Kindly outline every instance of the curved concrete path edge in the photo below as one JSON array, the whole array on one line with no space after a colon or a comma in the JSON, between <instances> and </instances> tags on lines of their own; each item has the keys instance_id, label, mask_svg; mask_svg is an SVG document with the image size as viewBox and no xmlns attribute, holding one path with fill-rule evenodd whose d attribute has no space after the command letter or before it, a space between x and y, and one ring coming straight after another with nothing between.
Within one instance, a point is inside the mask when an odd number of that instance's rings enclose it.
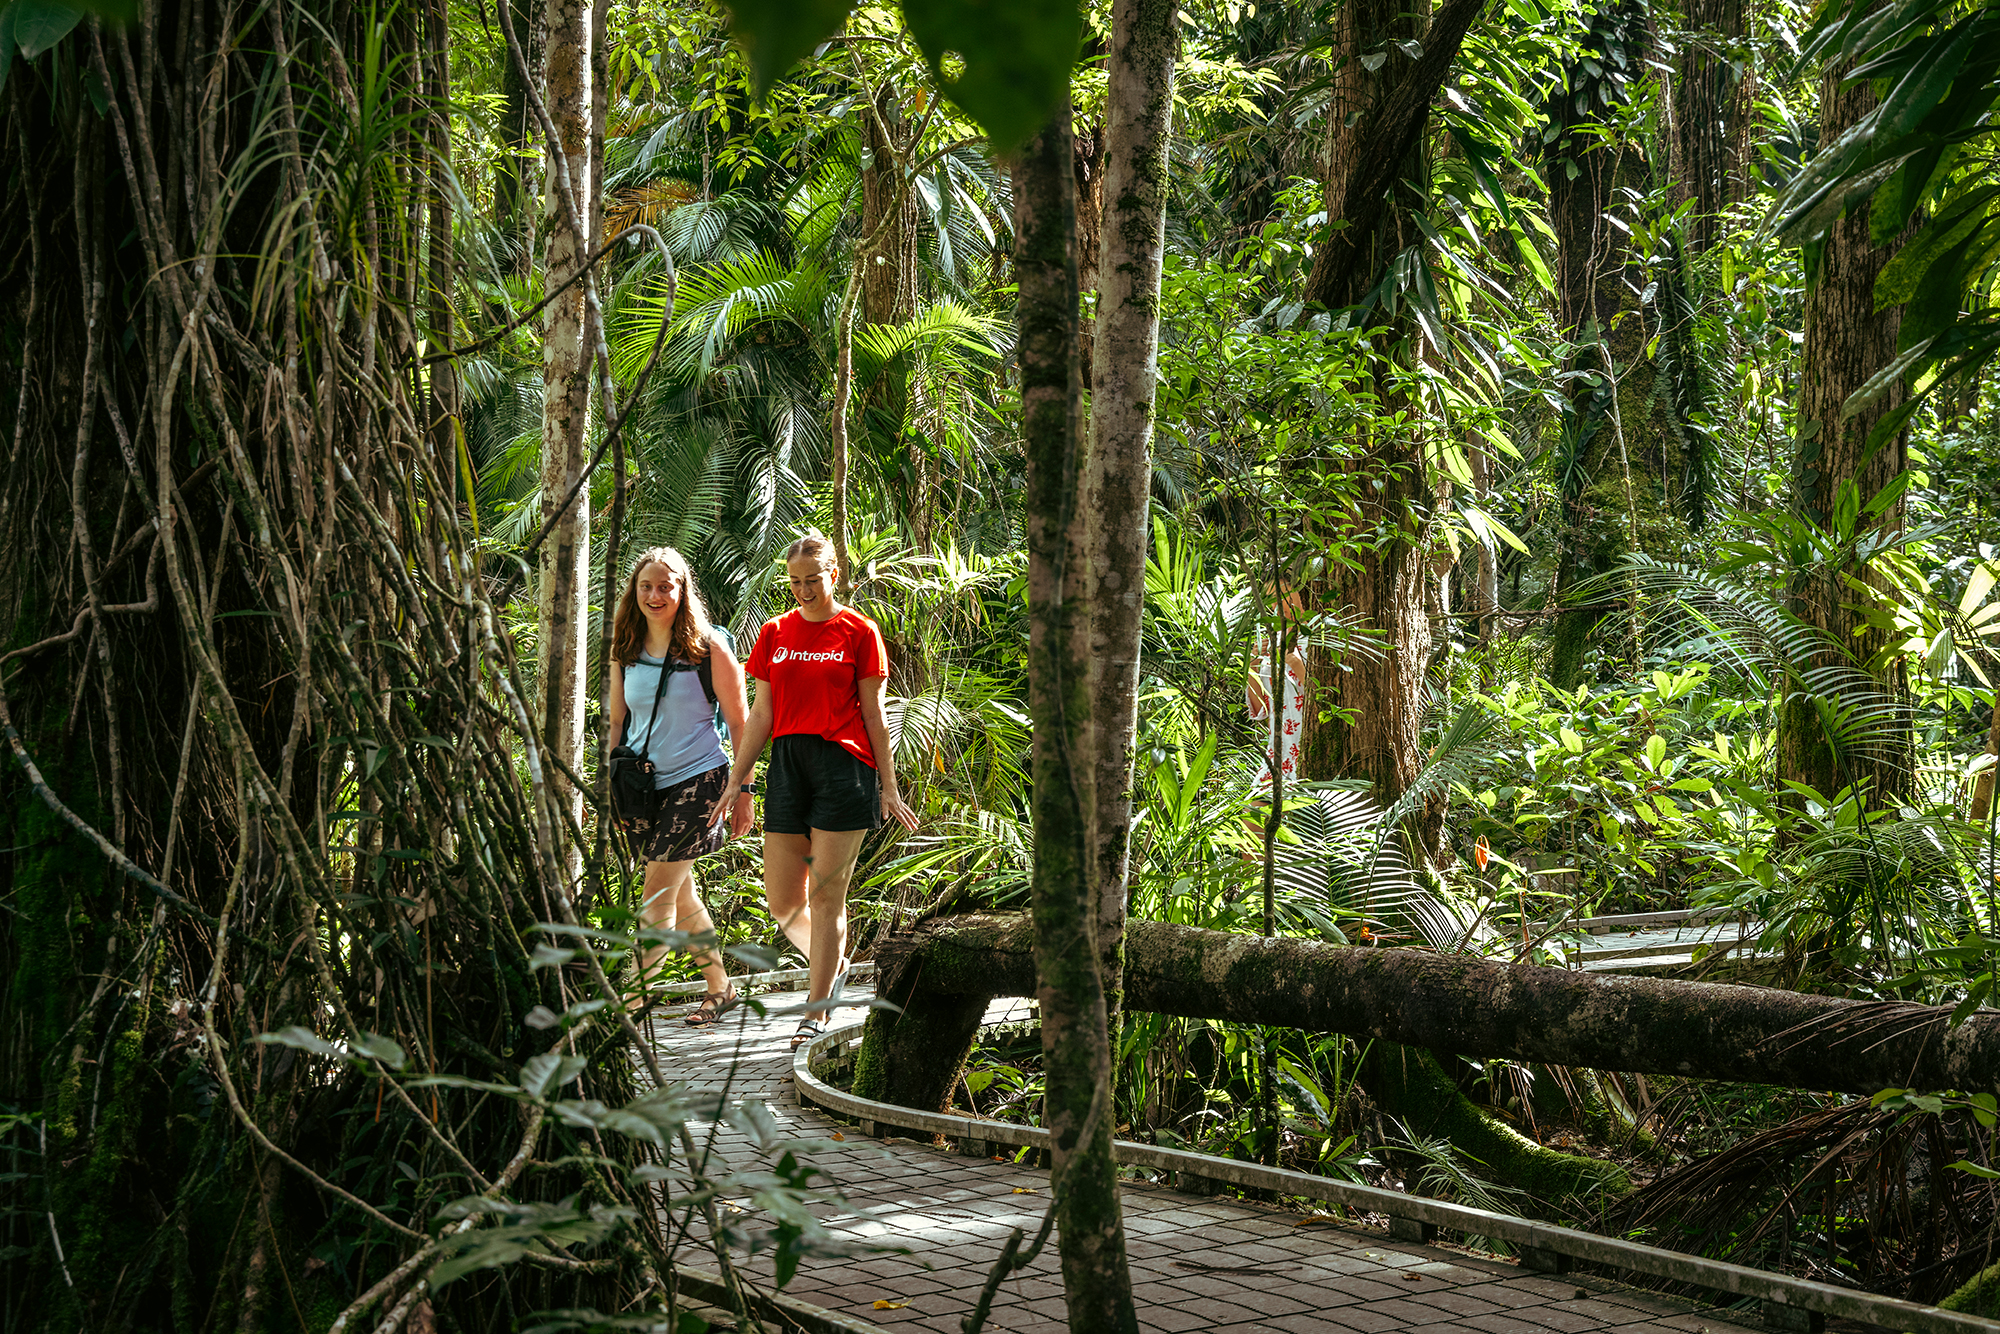
<instances>
[{"instance_id":1,"label":"curved concrete path edge","mask_svg":"<svg viewBox=\"0 0 2000 1334\"><path fill-rule=\"evenodd\" d=\"M1767 1324L1782 1328L1801 1323L1807 1312L1853 1319L1920 1334L1992 1334L1997 1325L1987 1319L1577 1230L1384 1189L1197 1153L1117 1139L1117 1161L1290 1196L1342 1204L1390 1217L1392 1237L1428 1242L1440 1228L1517 1245L1523 1267L1560 1274L1571 1258L1668 1281L1686 1283L1762 1302ZM864 1024L848 1024L797 1048L792 1061L794 1091L801 1102L858 1122L865 1136L881 1139L883 1126L914 1130L958 1140L962 1152L983 1157L993 1145L1046 1147L1048 1131L1014 1123L923 1111L864 1099L829 1085L812 1068L844 1055L847 1043L859 1039Z\"/></svg>"}]
</instances>

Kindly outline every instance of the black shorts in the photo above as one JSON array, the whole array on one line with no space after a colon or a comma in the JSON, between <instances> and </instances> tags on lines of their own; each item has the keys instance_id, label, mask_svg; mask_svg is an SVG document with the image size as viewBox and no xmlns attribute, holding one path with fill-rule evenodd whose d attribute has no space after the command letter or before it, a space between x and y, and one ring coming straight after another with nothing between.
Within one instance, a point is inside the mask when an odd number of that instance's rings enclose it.
<instances>
[{"instance_id":1,"label":"black shorts","mask_svg":"<svg viewBox=\"0 0 2000 1334\"><path fill-rule=\"evenodd\" d=\"M790 734L774 739L767 768L763 824L767 832L806 835L813 829L831 832L875 829L881 823L879 774L877 770L837 743L815 734Z\"/></svg>"},{"instance_id":2,"label":"black shorts","mask_svg":"<svg viewBox=\"0 0 2000 1334\"><path fill-rule=\"evenodd\" d=\"M707 817L727 785L729 766L725 764L655 792L657 805L649 830L643 831L646 861L688 861L719 850L727 840L727 818L710 826Z\"/></svg>"}]
</instances>

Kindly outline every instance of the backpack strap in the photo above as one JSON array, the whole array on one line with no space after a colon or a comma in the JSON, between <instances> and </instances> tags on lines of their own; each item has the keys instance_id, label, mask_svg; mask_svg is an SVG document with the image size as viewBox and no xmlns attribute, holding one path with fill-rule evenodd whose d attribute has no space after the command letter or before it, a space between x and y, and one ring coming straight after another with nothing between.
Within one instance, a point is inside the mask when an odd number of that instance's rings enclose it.
<instances>
[{"instance_id":1,"label":"backpack strap","mask_svg":"<svg viewBox=\"0 0 2000 1334\"><path fill-rule=\"evenodd\" d=\"M709 704L715 707L718 703L718 696L714 682L712 662L712 656L705 654L695 667L697 676ZM713 642L711 641L711 654L713 649Z\"/></svg>"}]
</instances>

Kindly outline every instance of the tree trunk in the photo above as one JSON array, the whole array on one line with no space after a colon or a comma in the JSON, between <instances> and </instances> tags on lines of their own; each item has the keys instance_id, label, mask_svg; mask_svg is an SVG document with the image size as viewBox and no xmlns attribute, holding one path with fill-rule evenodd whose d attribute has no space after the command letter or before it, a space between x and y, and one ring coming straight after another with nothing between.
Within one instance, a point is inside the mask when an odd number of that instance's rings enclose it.
<instances>
[{"instance_id":1,"label":"tree trunk","mask_svg":"<svg viewBox=\"0 0 2000 1334\"><path fill-rule=\"evenodd\" d=\"M450 225L429 170L406 171L447 129L441 4L377 15L353 5L287 0L255 10L190 0L120 25L79 24L36 64L17 52L0 111L0 230L12 238L0 281L0 336L23 391L0 393L0 529L0 743L8 776L0 806L0 1103L45 1111L47 1142L16 1136L8 1201L33 1197L35 1227L14 1227L5 1322L20 1329L257 1329L309 1310L318 1326L410 1259L360 1329L425 1273L430 1205L381 1181L483 1177L521 1203L618 1193L623 1173L551 1165L567 1152L511 1101L440 1086L414 1096L329 1049L258 1042L295 1024L339 1043L392 1034L404 1071L509 1081L556 1039L521 1023L536 1004L559 1011L579 997L529 957L535 923L550 921L567 837L550 817L532 702L453 494L448 372L422 362L419 338L449 338ZM440 1324L478 1330L509 1322L505 1306L623 1308L666 1263L655 1257L448 1287L435 1301ZM394 111L385 139L357 146L338 200L321 189L332 140L372 106ZM625 1102L633 1068L622 1052L581 1072L579 1096ZM372 1236L342 1267L298 1264L314 1236ZM657 1210L636 1208L629 1238L657 1241ZM230 189L220 164L255 162L251 190ZM638 1156L615 1137L601 1147L634 1167Z\"/></svg>"},{"instance_id":2,"label":"tree trunk","mask_svg":"<svg viewBox=\"0 0 2000 1334\"><path fill-rule=\"evenodd\" d=\"M1984 754L1994 760L1976 778L1969 810L1969 820L1975 824L1982 824L1987 821L1992 811L1996 774L1996 769L2000 769L2000 690L1995 690Z\"/></svg>"},{"instance_id":3,"label":"tree trunk","mask_svg":"<svg viewBox=\"0 0 2000 1334\"><path fill-rule=\"evenodd\" d=\"M1127 930L1126 997L1130 1010L1372 1038L1449 1054L1867 1095L1889 1086L1976 1091L2000 1089L2000 1015L1982 1010L1954 1028L1948 1007L1849 1000L1764 988L1588 973L1407 949L1334 946L1311 940L1260 937L1134 920ZM1016 913L933 919L884 941L876 957L885 977L921 970L910 1004L921 1009L936 995L1026 996L1035 986L1036 926Z\"/></svg>"},{"instance_id":4,"label":"tree trunk","mask_svg":"<svg viewBox=\"0 0 2000 1334\"><path fill-rule=\"evenodd\" d=\"M895 82L886 80L875 101L875 114L863 118L871 160L862 173L861 237L872 242L855 258L861 269L860 315L868 324L882 326L905 325L916 313L919 281L918 244L922 212L915 191L901 180L916 150L915 128L904 114ZM914 429L909 360L905 355L885 367L860 403L862 435L880 460L886 486L897 493L914 548L927 550L936 501L934 469Z\"/></svg>"},{"instance_id":5,"label":"tree trunk","mask_svg":"<svg viewBox=\"0 0 2000 1334\"><path fill-rule=\"evenodd\" d=\"M1035 839L1031 894L1047 1085L1045 1120L1053 1150L1052 1193L1071 1330L1076 1334L1136 1330L1115 1166L1113 1073L1089 837L1096 766L1090 751L1088 541L1082 484L1073 147L1067 101L1013 164L1022 426L1027 460L1026 533L1029 561L1029 710L1033 728L1031 809Z\"/></svg>"},{"instance_id":6,"label":"tree trunk","mask_svg":"<svg viewBox=\"0 0 2000 1334\"><path fill-rule=\"evenodd\" d=\"M1484 652L1490 648L1500 609L1498 548L1493 538L1481 538L1474 553L1474 567L1471 578L1462 581L1465 614L1470 619L1478 646L1481 651L1482 688L1490 688L1492 683L1492 665ZM1483 438L1472 438L1466 443L1474 500L1483 509L1490 509L1494 462L1490 447Z\"/></svg>"},{"instance_id":7,"label":"tree trunk","mask_svg":"<svg viewBox=\"0 0 2000 1334\"><path fill-rule=\"evenodd\" d=\"M1371 780L1378 800L1391 803L1411 785L1422 766L1423 675L1431 653L1431 631L1425 603L1428 562L1420 515L1434 498L1416 433L1393 426L1377 429L1343 468L1357 476L1356 502L1345 531L1325 537L1351 547L1355 561L1329 575L1329 609L1352 616L1387 642L1383 652L1339 652L1321 637L1306 645L1307 685L1298 779L1353 777ZM1409 247L1418 234L1408 218L1408 181L1422 179L1421 136L1431 101L1479 4L1452 0L1427 30L1397 0L1358 0L1340 10L1336 40L1338 57L1330 106L1326 193L1329 220L1347 223L1317 249L1305 293L1307 303L1338 310L1363 301L1393 257ZM1371 72L1362 57L1385 39L1422 40L1422 56L1414 62L1393 48L1387 62ZM1412 825L1412 835L1426 851L1436 842L1443 804L1433 802ZM1379 357L1398 356L1413 335L1407 321L1397 321L1383 334ZM1375 392L1387 395L1388 376L1377 373ZM1399 407L1385 396L1385 415Z\"/></svg>"},{"instance_id":8,"label":"tree trunk","mask_svg":"<svg viewBox=\"0 0 2000 1334\"><path fill-rule=\"evenodd\" d=\"M1901 431L1871 454L1866 443L1872 426L1903 400L1900 385L1852 417L1843 417L1845 400L1895 357L1902 309L1876 310L1874 285L1895 247L1873 245L1865 208L1836 222L1822 243L1808 248L1794 493L1796 506L1822 527L1835 528L1842 489L1852 483L1855 501L1864 506L1907 467L1907 440ZM1863 663L1887 642L1879 631L1863 631L1854 593L1843 577L1872 582L1865 564L1800 577L1793 589L1793 612L1825 632L1827 647L1791 684L1778 721L1778 776L1830 797L1852 783L1866 783L1871 805L1891 804L1910 782L1911 748L1907 712L1899 709L1874 728L1864 745L1837 751L1824 730L1814 701L1801 693L1813 669L1842 666L1841 645L1856 663ZM1822 142L1830 142L1874 107L1877 98L1868 82L1842 90L1837 67L1823 74L1821 93ZM1900 702L1906 682L1899 658L1871 686L1880 695ZM1859 527L1897 533L1904 526L1901 500Z\"/></svg>"},{"instance_id":9,"label":"tree trunk","mask_svg":"<svg viewBox=\"0 0 2000 1334\"><path fill-rule=\"evenodd\" d=\"M1745 0L1689 0L1686 16L1688 30L1675 60L1671 94L1673 121L1672 178L1675 204L1694 201L1684 234L1692 254L1707 254L1721 240L1721 214L1750 195L1748 132L1757 84L1752 62L1733 59L1745 36Z\"/></svg>"},{"instance_id":10,"label":"tree trunk","mask_svg":"<svg viewBox=\"0 0 2000 1334\"><path fill-rule=\"evenodd\" d=\"M583 283L578 283L549 304L542 317L544 406L540 481L544 523L556 516L542 548L539 567L538 682L542 736L551 756L577 770L583 750L590 529L589 487L582 487L566 510L556 513L587 464L591 333ZM551 146L543 214L545 283L552 289L576 275L588 255L589 237L570 230L558 201L559 175L552 154L562 151L584 220L599 212L592 173L591 21L588 0L547 0L546 82L549 111L561 144ZM582 794L559 780L557 785L578 821L582 815Z\"/></svg>"},{"instance_id":11,"label":"tree trunk","mask_svg":"<svg viewBox=\"0 0 2000 1334\"><path fill-rule=\"evenodd\" d=\"M1638 219L1625 200L1649 187L1652 174L1640 145L1619 137L1619 108L1629 97L1617 71L1645 68L1652 51L1650 16L1641 5L1629 1L1598 12L1579 59L1554 98L1562 129L1543 154L1555 240L1558 328L1575 349L1565 365L1567 390L1556 467L1562 512L1555 593L1560 609L1555 623L1549 680L1565 690L1581 683L1585 651L1594 630L1619 603L1615 594L1597 590L1579 604L1579 587L1638 550L1673 557L1685 548L1686 526L1681 514L1700 505L1684 431L1675 429L1675 388L1652 349L1684 334L1675 274L1651 283L1630 237ZM1636 625L1631 635L1620 648L1636 650Z\"/></svg>"},{"instance_id":12,"label":"tree trunk","mask_svg":"<svg viewBox=\"0 0 2000 1334\"><path fill-rule=\"evenodd\" d=\"M456 267L451 171L451 137L450 34L447 4L442 0L430 0L425 12L429 44L428 93L433 108L427 134L433 161L429 186L428 259L429 263L430 351L433 356L452 347L456 334L454 311ZM434 454L451 468L445 491L456 496L461 472L454 466L460 456L461 398L455 362L432 362L427 375Z\"/></svg>"},{"instance_id":13,"label":"tree trunk","mask_svg":"<svg viewBox=\"0 0 2000 1334\"><path fill-rule=\"evenodd\" d=\"M1098 193L1103 201L1090 447L1083 478L1083 510L1089 544L1089 683L1091 732L1088 753L1096 766L1087 846L1095 857L1092 875L1109 1026L1118 1031L1120 953L1129 894L1128 863L1153 440L1170 119L1179 28L1174 0L1118 0L1113 7L1103 174Z\"/></svg>"},{"instance_id":14,"label":"tree trunk","mask_svg":"<svg viewBox=\"0 0 2000 1334\"><path fill-rule=\"evenodd\" d=\"M534 211L527 206L527 181L532 175L528 158L540 140L529 107L529 84L511 58L502 61L502 110L496 127L503 150L494 167L494 214L507 246L508 271L523 278L531 272L533 257ZM509 9L514 35L532 74L539 75L544 61L544 14L526 2Z\"/></svg>"}]
</instances>

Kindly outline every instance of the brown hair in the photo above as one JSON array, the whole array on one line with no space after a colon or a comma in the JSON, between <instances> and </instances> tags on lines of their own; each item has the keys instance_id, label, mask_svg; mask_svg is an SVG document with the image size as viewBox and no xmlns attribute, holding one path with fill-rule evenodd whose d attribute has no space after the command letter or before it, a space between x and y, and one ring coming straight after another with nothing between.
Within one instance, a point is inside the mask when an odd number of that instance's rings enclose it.
<instances>
[{"instance_id":1,"label":"brown hair","mask_svg":"<svg viewBox=\"0 0 2000 1334\"><path fill-rule=\"evenodd\" d=\"M837 555L831 541L815 529L792 543L785 551L784 558L786 562L803 557L816 560L822 570L837 568Z\"/></svg>"},{"instance_id":2,"label":"brown hair","mask_svg":"<svg viewBox=\"0 0 2000 1334\"><path fill-rule=\"evenodd\" d=\"M634 562L613 616L612 657L622 666L630 666L643 653L648 632L645 617L638 605L636 587L639 575L649 564L660 563L676 575L681 583L681 602L670 632L669 657L685 662L699 662L708 655L711 626L702 597L686 558L675 548L660 546L642 551Z\"/></svg>"}]
</instances>

